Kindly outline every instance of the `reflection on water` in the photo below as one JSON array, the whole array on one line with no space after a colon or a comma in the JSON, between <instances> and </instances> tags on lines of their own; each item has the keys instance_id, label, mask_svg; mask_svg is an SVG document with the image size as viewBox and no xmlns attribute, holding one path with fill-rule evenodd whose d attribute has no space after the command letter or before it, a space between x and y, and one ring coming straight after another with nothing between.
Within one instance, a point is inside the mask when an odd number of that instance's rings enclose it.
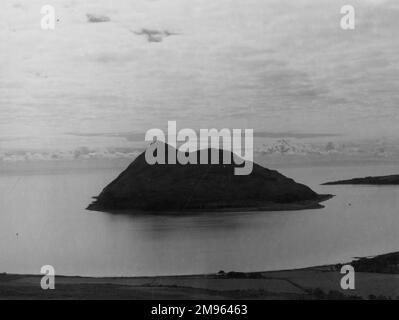
<instances>
[{"instance_id":1,"label":"reflection on water","mask_svg":"<svg viewBox=\"0 0 399 320\"><path fill-rule=\"evenodd\" d=\"M130 216L88 211L84 210L94 196L120 172L116 170L48 174L0 176L0 271L19 273L39 273L41 265L52 264L58 274L101 275L147 275L204 273L222 270L251 271L298 267L343 261L355 256L361 256L399 250L398 230L399 226L399 187L351 186L319 186L324 181L361 176L398 173L395 167L384 166L364 167L293 168L281 170L282 173L308 185L318 192L336 194L335 198L325 202L326 208L318 210L275 212L208 213L183 215L165 215L135 214Z\"/></svg>"}]
</instances>

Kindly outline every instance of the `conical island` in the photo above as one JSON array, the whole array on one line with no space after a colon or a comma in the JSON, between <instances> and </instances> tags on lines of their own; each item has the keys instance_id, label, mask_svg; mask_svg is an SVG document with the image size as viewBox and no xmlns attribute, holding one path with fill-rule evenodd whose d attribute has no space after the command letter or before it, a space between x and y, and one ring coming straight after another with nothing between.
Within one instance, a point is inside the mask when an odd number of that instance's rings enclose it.
<instances>
[{"instance_id":1,"label":"conical island","mask_svg":"<svg viewBox=\"0 0 399 320\"><path fill-rule=\"evenodd\" d=\"M232 164L223 164L223 156L230 156L233 160L233 153L226 151L219 151L220 162L215 164L148 164L145 158L145 151L141 154L112 182L96 197L94 202L88 206L87 210L115 212L144 211L169 211L173 212L190 211L203 211L276 210L293 210L317 208L323 208L320 202L330 199L332 195L319 195L308 187L282 175L276 171L267 169L254 163L252 171L249 175L235 175L233 170L237 167L232 159ZM171 149L165 148L171 152L181 152L167 145ZM200 159L200 151L196 151L194 156ZM211 149L207 149L210 156Z\"/></svg>"}]
</instances>

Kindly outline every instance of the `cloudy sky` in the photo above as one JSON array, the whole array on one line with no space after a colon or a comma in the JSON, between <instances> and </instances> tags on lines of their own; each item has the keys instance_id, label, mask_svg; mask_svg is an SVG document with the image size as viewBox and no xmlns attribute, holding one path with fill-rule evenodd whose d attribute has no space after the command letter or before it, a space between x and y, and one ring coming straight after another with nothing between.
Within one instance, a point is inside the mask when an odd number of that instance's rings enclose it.
<instances>
[{"instance_id":1,"label":"cloudy sky","mask_svg":"<svg viewBox=\"0 0 399 320\"><path fill-rule=\"evenodd\" d=\"M1 0L0 9L0 148L69 148L104 145L119 146L129 141L122 138L125 133L139 133L155 127L165 128L168 120L176 120L179 128L252 128L260 132L294 132L300 134L340 134L350 139L399 136L399 5L398 1L368 0L357 1L323 0L56 0ZM340 7L350 2L356 9L356 30L346 32L340 28ZM55 31L42 31L40 26L42 4L55 6L57 22ZM100 23L89 23L86 14L107 16L111 21ZM151 37L141 32L144 28L161 32Z\"/></svg>"}]
</instances>

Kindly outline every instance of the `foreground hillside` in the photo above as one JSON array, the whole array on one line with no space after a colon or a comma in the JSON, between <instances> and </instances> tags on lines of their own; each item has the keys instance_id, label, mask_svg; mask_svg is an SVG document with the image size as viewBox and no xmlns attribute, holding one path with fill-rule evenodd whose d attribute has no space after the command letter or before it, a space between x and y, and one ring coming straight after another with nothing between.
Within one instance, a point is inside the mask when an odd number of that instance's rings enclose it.
<instances>
[{"instance_id":1,"label":"foreground hillside","mask_svg":"<svg viewBox=\"0 0 399 320\"><path fill-rule=\"evenodd\" d=\"M31 275L14 275L0 274L0 299L154 299L189 299L193 300L230 299L374 299L399 299L399 283L398 266L399 252L369 258L362 258L351 262L356 271L356 285L355 290L341 290L340 281L342 277L340 264L292 270L248 273L232 272L203 275L117 278L56 277L55 284L55 290L41 290L40 285L41 276Z\"/></svg>"}]
</instances>

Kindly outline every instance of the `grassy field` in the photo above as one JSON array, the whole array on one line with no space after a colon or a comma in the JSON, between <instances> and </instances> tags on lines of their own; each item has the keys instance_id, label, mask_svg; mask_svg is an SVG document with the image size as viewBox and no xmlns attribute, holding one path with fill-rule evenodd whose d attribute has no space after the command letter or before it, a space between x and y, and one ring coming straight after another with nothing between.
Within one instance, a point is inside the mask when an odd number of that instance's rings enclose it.
<instances>
[{"instance_id":1,"label":"grassy field","mask_svg":"<svg viewBox=\"0 0 399 320\"><path fill-rule=\"evenodd\" d=\"M0 274L0 299L151 299L155 300L160 299L252 299L399 299L399 276L397 260L399 253L393 253L370 258L362 258L351 263L358 271L355 275L355 290L341 290L340 281L343 276L340 272L341 265L333 265L282 271L247 273L233 272L203 275L150 277L107 278L73 277L57 276L55 280L55 290L42 290L40 286L41 275L22 275Z\"/></svg>"}]
</instances>

